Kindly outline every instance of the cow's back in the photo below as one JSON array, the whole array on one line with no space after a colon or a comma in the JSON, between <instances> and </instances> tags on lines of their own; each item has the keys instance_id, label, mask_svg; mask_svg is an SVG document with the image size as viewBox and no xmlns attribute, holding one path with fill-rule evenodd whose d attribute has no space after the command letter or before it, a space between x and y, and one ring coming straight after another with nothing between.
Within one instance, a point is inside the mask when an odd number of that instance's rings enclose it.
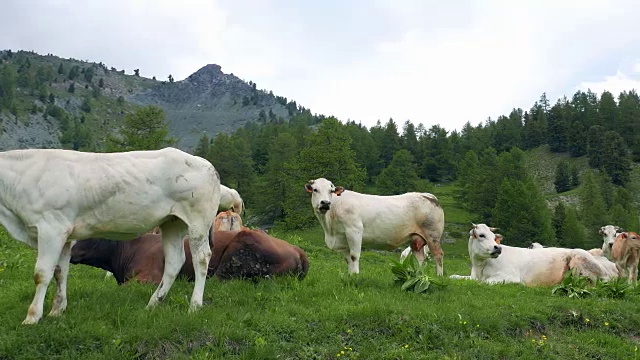
<instances>
[{"instance_id":1,"label":"cow's back","mask_svg":"<svg viewBox=\"0 0 640 360\"><path fill-rule=\"evenodd\" d=\"M340 231L345 231L345 227L352 224L363 225L363 242L370 248L394 249L406 243L410 234L422 234L425 228L433 228L435 233L441 235L444 229L444 212L436 197L432 194L412 192L399 195L387 196L364 194L346 190L339 196L333 196L331 209L328 213L332 223Z\"/></svg>"}]
</instances>

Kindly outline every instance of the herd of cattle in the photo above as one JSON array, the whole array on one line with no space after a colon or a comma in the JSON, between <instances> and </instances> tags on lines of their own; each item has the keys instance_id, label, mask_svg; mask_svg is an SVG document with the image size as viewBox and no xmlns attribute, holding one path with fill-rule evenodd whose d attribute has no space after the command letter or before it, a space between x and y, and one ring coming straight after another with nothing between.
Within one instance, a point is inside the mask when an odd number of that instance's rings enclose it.
<instances>
[{"instance_id":1,"label":"herd of cattle","mask_svg":"<svg viewBox=\"0 0 640 360\"><path fill-rule=\"evenodd\" d=\"M0 222L14 238L38 250L34 276L36 291L23 324L36 324L42 317L46 291L52 279L58 284L50 316L62 315L67 306L66 287L70 263L89 265L107 270L120 285L132 279L159 285L146 306L153 307L164 299L178 275L194 282L189 312L201 308L206 278L214 275L220 279L243 278L252 279L292 274L303 280L309 269L309 260L304 251L259 229L250 229L241 224L244 204L238 192L221 184L219 174L209 161L173 148L159 150L112 153L89 153L55 149L32 149L0 152ZM327 248L343 253L350 274L358 274L361 248L390 250L409 245L401 254L402 259L413 253L421 264L431 254L435 259L437 275L444 275L441 241L444 231L444 212L437 198L432 194L415 192L391 196L370 195L347 190L322 177L308 182L304 188L310 193L313 211L324 231ZM600 229L604 240L602 248L589 250L545 247L537 243L526 249L501 244L502 236L485 224L473 224L468 244L472 272L469 276L451 275L452 278L472 279L488 283L516 282L530 286L558 284L568 271L597 280L625 276L632 282L636 281L640 244L639 235L608 224Z\"/></svg>"}]
</instances>

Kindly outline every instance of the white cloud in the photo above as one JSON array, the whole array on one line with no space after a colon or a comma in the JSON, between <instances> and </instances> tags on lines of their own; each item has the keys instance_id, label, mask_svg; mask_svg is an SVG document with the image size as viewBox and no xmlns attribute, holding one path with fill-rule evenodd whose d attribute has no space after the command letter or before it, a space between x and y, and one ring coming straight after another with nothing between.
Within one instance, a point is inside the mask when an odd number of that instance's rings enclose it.
<instances>
[{"instance_id":1,"label":"white cloud","mask_svg":"<svg viewBox=\"0 0 640 360\"><path fill-rule=\"evenodd\" d=\"M580 90L585 91L589 89L596 94L600 94L605 90L611 92L616 98L621 92L625 91L636 90L636 92L640 91L640 78L639 74L634 74L635 76L626 74L620 70L618 70L615 75L605 76L600 80L589 82L581 82L576 90ZM634 67L637 68L638 64Z\"/></svg>"},{"instance_id":2,"label":"white cloud","mask_svg":"<svg viewBox=\"0 0 640 360\"><path fill-rule=\"evenodd\" d=\"M317 113L361 121L369 126L392 117L401 125L406 119L429 126L438 123L448 129L460 129L467 120L473 124L508 113L514 106L528 109L543 91L553 99L587 86L593 90L605 88L615 93L615 89L636 86L640 54L640 2L632 0L533 1L463 0L452 2L418 0L394 1L389 0L313 3L308 2L188 0L179 2L171 0L94 0L89 3L70 0L7 0L0 15L0 47L22 49L102 62L131 72L138 67L143 75L165 79L170 73L179 81L208 63L218 63L222 69L295 101Z\"/></svg>"}]
</instances>

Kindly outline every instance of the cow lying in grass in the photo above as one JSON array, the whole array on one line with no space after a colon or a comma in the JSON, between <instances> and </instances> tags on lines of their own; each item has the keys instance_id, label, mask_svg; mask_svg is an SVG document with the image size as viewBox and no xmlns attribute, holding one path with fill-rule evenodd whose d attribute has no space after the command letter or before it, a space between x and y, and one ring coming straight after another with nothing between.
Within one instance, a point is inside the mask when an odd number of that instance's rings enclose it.
<instances>
[{"instance_id":1,"label":"cow lying in grass","mask_svg":"<svg viewBox=\"0 0 640 360\"><path fill-rule=\"evenodd\" d=\"M611 259L614 262L621 277L628 277L628 283L634 283L637 281L638 265L640 258L639 254L640 242L640 236L634 232L622 232L617 235L613 244L611 247Z\"/></svg>"},{"instance_id":2,"label":"cow lying in grass","mask_svg":"<svg viewBox=\"0 0 640 360\"><path fill-rule=\"evenodd\" d=\"M560 283L568 270L580 276L586 276L594 281L598 279L608 280L611 278L606 270L590 253L582 249L546 248L539 248L531 249L500 245L495 242L495 228L491 228L484 224L474 225L470 233L468 246L472 267L470 276L453 275L449 277L456 279L471 279L492 284L499 283L521 283L528 286L553 285Z\"/></svg>"},{"instance_id":3,"label":"cow lying in grass","mask_svg":"<svg viewBox=\"0 0 640 360\"><path fill-rule=\"evenodd\" d=\"M284 241L270 236L260 230L248 230L218 231L214 233L215 241L211 246L214 254L209 262L207 277L215 275L222 279L267 277L292 273L301 279L305 277L309 266L307 256L303 250ZM133 279L141 282L157 284L161 283L164 266L164 259L161 235L146 233L131 241L123 242L97 238L87 239L76 243L71 250L71 264L83 264L103 269L111 272L119 285ZM188 238L184 238L184 244L186 261L180 270L178 275L190 281L194 280L195 275L192 263Z\"/></svg>"}]
</instances>

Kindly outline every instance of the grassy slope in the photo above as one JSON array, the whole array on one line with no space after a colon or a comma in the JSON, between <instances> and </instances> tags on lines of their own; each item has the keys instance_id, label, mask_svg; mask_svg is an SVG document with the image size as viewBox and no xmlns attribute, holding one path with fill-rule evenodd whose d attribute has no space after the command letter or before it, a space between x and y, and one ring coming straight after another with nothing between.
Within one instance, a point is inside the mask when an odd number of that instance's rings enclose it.
<instances>
[{"instance_id":1,"label":"grassy slope","mask_svg":"<svg viewBox=\"0 0 640 360\"><path fill-rule=\"evenodd\" d=\"M636 348L640 325L640 295L633 294L623 300L579 299L552 296L549 288L532 289L517 285L482 285L469 281L448 281L448 286L423 295L402 292L393 284L389 264L399 253L365 251L361 263L361 274L353 278L346 276L346 265L340 255L324 247L322 230L318 227L304 231L284 233L276 231L276 235L304 248L310 257L310 273L303 281L286 278L257 282L208 280L205 294L206 306L196 315L186 315L192 284L178 280L163 304L150 312L144 308L155 286L134 284L118 287L112 279L105 280L103 271L84 266L72 266L69 289L69 309L60 319L46 318L36 326L20 326L33 295L31 276L35 258L34 251L10 239L6 233L0 233L0 261L5 268L0 274L0 325L0 359L39 358L73 358L108 359L117 358L172 359L192 358L259 359L265 358L300 359L354 358L367 359L442 359L585 358L630 359L638 356ZM457 242L444 244L446 274L468 274L469 266L465 240L470 216L450 203L451 186L433 189L444 204L448 222L446 231ZM52 285L44 311L51 307Z\"/></svg>"}]
</instances>

